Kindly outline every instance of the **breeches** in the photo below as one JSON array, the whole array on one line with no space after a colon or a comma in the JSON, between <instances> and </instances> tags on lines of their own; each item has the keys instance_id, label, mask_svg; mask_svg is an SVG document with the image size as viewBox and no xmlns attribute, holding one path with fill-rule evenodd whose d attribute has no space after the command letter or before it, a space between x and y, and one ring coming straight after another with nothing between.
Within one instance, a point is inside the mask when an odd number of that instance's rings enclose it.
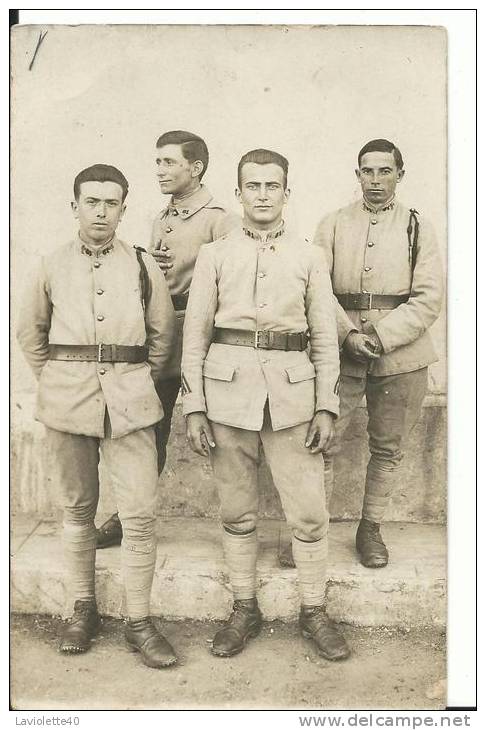
<instances>
[{"instance_id":1,"label":"breeches","mask_svg":"<svg viewBox=\"0 0 486 730\"><path fill-rule=\"evenodd\" d=\"M324 457L328 474L331 468L331 457L341 449L343 435L350 422L353 413L365 394L367 399L369 448L371 456L368 464L363 511L363 517L378 522L382 520L395 484L396 470L400 467L409 433L420 417L422 404L427 390L428 368L423 368L413 372L380 377L370 376L359 378L341 375L340 404L340 416L336 423L336 436L334 444Z\"/></svg>"},{"instance_id":2,"label":"breeches","mask_svg":"<svg viewBox=\"0 0 486 730\"><path fill-rule=\"evenodd\" d=\"M304 446L309 424L307 423L278 431L272 430L269 412L266 406L262 430L258 432L212 423L216 447L211 450L211 460L221 505L221 518L224 526L233 532L240 534L247 533L255 529L258 511L258 493L257 472L259 461L259 450L262 448L276 487L279 493L286 519L296 538L310 542L319 540L328 533L328 513L326 507L324 477L321 454L313 454Z\"/></svg>"},{"instance_id":3,"label":"breeches","mask_svg":"<svg viewBox=\"0 0 486 730\"><path fill-rule=\"evenodd\" d=\"M125 540L130 543L152 536L155 519L157 473L154 428L148 427L131 433L121 438L113 439L108 435L102 439L47 429L48 443L54 454L53 462L57 471L57 481L60 486L60 503L63 508L65 522L79 525L94 521L99 497L99 482L98 467L100 459L104 462L113 484Z\"/></svg>"}]
</instances>

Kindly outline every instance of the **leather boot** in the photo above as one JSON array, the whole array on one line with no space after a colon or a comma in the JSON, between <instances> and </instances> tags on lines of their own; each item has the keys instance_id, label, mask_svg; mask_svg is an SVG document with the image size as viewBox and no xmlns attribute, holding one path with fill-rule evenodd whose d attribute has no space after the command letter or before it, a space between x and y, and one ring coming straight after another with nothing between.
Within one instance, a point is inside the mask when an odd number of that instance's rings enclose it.
<instances>
[{"instance_id":1,"label":"leather boot","mask_svg":"<svg viewBox=\"0 0 486 730\"><path fill-rule=\"evenodd\" d=\"M97 529L96 542L96 548L101 549L121 544L123 535L121 523L119 519L118 513L115 513Z\"/></svg>"},{"instance_id":2,"label":"leather boot","mask_svg":"<svg viewBox=\"0 0 486 730\"><path fill-rule=\"evenodd\" d=\"M257 636L261 629L262 623L262 616L256 598L235 600L232 613L230 617L223 628L218 631L214 637L211 650L214 655L224 657L228 657L236 654L242 651L246 642L249 638Z\"/></svg>"},{"instance_id":3,"label":"leather boot","mask_svg":"<svg viewBox=\"0 0 486 730\"><path fill-rule=\"evenodd\" d=\"M386 567L388 561L389 555L380 533L380 524L372 522L363 518L360 522L356 535L356 548L360 556L360 561L365 567L374 568Z\"/></svg>"},{"instance_id":4,"label":"leather boot","mask_svg":"<svg viewBox=\"0 0 486 730\"><path fill-rule=\"evenodd\" d=\"M332 661L345 659L351 654L345 640L338 632L334 624L327 615L323 606L313 607L302 606L299 619L299 624L304 638L313 640L320 654L325 658Z\"/></svg>"},{"instance_id":5,"label":"leather boot","mask_svg":"<svg viewBox=\"0 0 486 730\"><path fill-rule=\"evenodd\" d=\"M74 611L72 616L63 628L59 647L59 651L65 653L84 653L89 649L91 640L96 634L100 626L100 619L95 600L76 600L74 606Z\"/></svg>"},{"instance_id":6,"label":"leather boot","mask_svg":"<svg viewBox=\"0 0 486 730\"><path fill-rule=\"evenodd\" d=\"M128 620L125 630L125 638L128 649L133 652L140 652L143 663L147 666L154 668L161 668L173 665L177 662L177 657L173 648L164 636L160 634L154 625L150 616L145 618L133 620Z\"/></svg>"}]
</instances>

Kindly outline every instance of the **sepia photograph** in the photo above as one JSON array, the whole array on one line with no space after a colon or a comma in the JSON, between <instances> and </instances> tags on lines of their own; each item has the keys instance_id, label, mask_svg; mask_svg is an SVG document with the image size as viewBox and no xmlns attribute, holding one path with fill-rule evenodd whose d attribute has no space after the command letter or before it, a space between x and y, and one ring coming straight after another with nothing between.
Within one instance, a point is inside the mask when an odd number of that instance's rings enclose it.
<instances>
[{"instance_id":1,"label":"sepia photograph","mask_svg":"<svg viewBox=\"0 0 486 730\"><path fill-rule=\"evenodd\" d=\"M439 24L21 24L11 27L11 271L10 702L13 710L398 710L443 710L447 707L448 415L447 300L448 222L448 31Z\"/></svg>"}]
</instances>

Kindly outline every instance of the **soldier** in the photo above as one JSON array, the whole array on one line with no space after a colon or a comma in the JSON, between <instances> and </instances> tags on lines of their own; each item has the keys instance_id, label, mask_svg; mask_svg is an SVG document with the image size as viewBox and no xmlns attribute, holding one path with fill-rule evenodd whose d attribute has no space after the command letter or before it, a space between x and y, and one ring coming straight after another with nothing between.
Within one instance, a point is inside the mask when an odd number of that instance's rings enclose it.
<instances>
[{"instance_id":1,"label":"soldier","mask_svg":"<svg viewBox=\"0 0 486 730\"><path fill-rule=\"evenodd\" d=\"M213 241L231 230L239 221L237 216L229 213L212 196L201 180L207 168L209 159L208 149L203 139L192 133L184 131L169 131L158 138L156 145L156 160L157 176L161 191L164 195L171 194L171 201L156 217L153 226L150 250L165 275L176 314L177 339L175 348L164 379L156 382L156 389L164 409L164 417L156 426L156 442L158 457L158 473L162 473L165 464L167 443L170 435L172 413L181 386L180 373L183 322L195 261L201 245ZM122 537L122 527L116 512L98 529L97 548L120 544Z\"/></svg>"},{"instance_id":2,"label":"soldier","mask_svg":"<svg viewBox=\"0 0 486 730\"><path fill-rule=\"evenodd\" d=\"M379 530L393 492L409 432L419 419L428 381L428 365L437 360L428 330L440 313L443 293L442 267L432 226L416 210L407 208L395 199L396 187L405 174L402 156L395 144L383 139L369 141L360 151L356 175L363 191L363 199L323 218L317 229L314 243L324 251L328 259L337 306L338 329L341 357L340 417L336 425L336 443L325 453L325 468L329 475L328 483L332 484L332 456L339 448L339 442L364 394L367 401L369 446L371 454L367 470L361 519L356 536L356 547L362 564L373 569L387 566L389 555Z\"/></svg>"},{"instance_id":3,"label":"soldier","mask_svg":"<svg viewBox=\"0 0 486 730\"><path fill-rule=\"evenodd\" d=\"M75 178L72 210L79 223L79 236L40 261L36 274L28 283L19 320L18 337L23 351L39 383L36 418L46 425L47 442L54 455L63 510L63 540L68 580L74 604L74 613L63 629L59 650L65 653L85 653L100 624L95 597L95 564L96 532L94 522L99 492L98 462L101 455L113 481L124 534L121 557L128 617L125 632L128 648L141 654L145 665L160 668L177 662L173 649L151 622L149 604L156 556L155 519L157 472L154 425L164 414L153 383L164 374L174 342L175 316L166 283L153 258L117 239L115 230L124 213L128 184L123 174L113 166L98 164L81 171Z\"/></svg>"},{"instance_id":4,"label":"soldier","mask_svg":"<svg viewBox=\"0 0 486 730\"><path fill-rule=\"evenodd\" d=\"M290 192L287 188L288 161L276 152L260 149L246 153L239 162L237 197L244 209L243 224L216 242L202 247L196 263L185 322L182 377L183 411L187 418L187 434L192 449L201 456L209 452L220 497L224 552L234 597L232 616L214 638L211 651L216 655L226 657L241 652L246 641L260 632L262 618L256 599L257 521L258 500L257 483L258 452L261 444L292 531L301 600L300 626L304 637L313 639L321 654L332 661L349 656L347 645L325 613L328 514L325 505L324 477L320 455L333 435L333 421L337 415L339 366L335 312L327 265L322 253L285 229L281 214ZM306 352L309 331L311 355Z\"/></svg>"}]
</instances>

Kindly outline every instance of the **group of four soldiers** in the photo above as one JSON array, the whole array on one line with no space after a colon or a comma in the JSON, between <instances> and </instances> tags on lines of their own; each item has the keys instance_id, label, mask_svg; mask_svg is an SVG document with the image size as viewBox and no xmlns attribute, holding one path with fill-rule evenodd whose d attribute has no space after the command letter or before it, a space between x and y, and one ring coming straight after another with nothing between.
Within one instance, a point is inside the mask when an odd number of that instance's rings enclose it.
<instances>
[{"instance_id":1,"label":"group of four soldiers","mask_svg":"<svg viewBox=\"0 0 486 730\"><path fill-rule=\"evenodd\" d=\"M156 142L156 170L161 192L172 197L154 223L149 254L116 238L116 229L124 213L128 184L120 170L100 163L84 170L75 177L73 211L79 223L79 237L41 260L26 290L18 326L19 343L39 382L37 418L45 424L49 447L54 450L63 510L64 551L74 606L73 617L63 626L60 649L71 654L86 651L99 626L94 584L96 548L120 543L126 602L126 642L149 667L165 667L177 662L176 653L150 619L150 596L156 557L155 524L158 475L164 467L173 410L180 388L189 444L196 453L210 457L220 501L224 553L234 599L232 615L212 640L212 653L226 657L238 653L260 629L262 619L256 596L258 485L259 450L265 454L293 539L280 561L296 566L301 603L300 629L328 660L344 659L350 654L347 644L325 612L328 515L325 492L332 490L332 456L355 408L366 394L370 453L356 545L363 566L378 568L387 565L389 555L379 532L410 429L417 421L427 386L427 368L436 358L428 331L442 307L442 273L431 225L396 200L395 189L404 174L402 155L394 143L381 139L369 142L359 151L356 173L363 192L362 199L322 219L312 246L285 224L282 214L290 193L287 183L288 160L276 152L260 148L246 153L239 162L236 195L244 213L242 220L224 210L201 182L210 158L205 141L190 132L174 131L162 135ZM114 486L118 510L97 532L94 524L99 492L98 463L101 456Z\"/></svg>"}]
</instances>

